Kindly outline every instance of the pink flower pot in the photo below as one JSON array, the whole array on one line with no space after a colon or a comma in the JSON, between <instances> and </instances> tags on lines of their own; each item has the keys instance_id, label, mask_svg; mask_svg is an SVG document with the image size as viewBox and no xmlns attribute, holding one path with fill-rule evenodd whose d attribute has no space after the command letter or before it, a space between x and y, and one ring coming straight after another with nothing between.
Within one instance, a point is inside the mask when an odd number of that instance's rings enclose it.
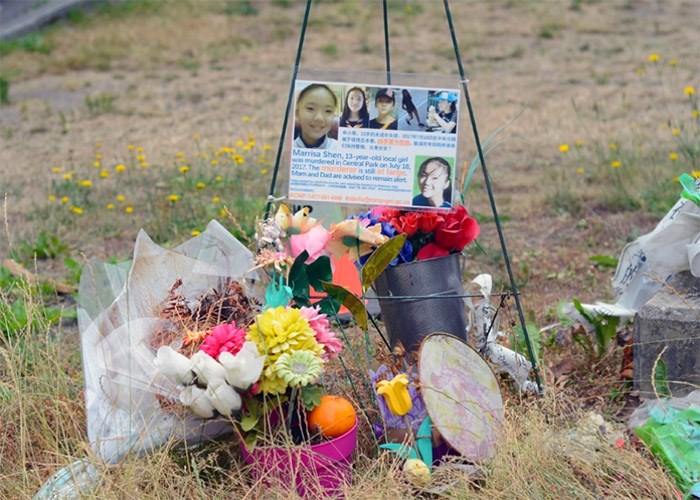
<instances>
[{"instance_id":1,"label":"pink flower pot","mask_svg":"<svg viewBox=\"0 0 700 500\"><path fill-rule=\"evenodd\" d=\"M241 441L241 449L244 460L252 466L252 476L257 481L261 481L269 487L280 486L284 488L294 485L298 494L304 498L315 498L339 496L344 483L348 483L351 478L351 458L357 443L357 423L345 434L325 442L309 446L279 447L257 446L250 452Z\"/></svg>"}]
</instances>

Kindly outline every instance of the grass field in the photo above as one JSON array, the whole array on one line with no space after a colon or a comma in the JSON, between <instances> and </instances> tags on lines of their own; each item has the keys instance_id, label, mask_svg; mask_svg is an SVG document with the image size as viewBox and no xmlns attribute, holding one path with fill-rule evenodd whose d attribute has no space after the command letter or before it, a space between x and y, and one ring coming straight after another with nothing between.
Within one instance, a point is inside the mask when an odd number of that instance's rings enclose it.
<instances>
[{"instance_id":1,"label":"grass field","mask_svg":"<svg viewBox=\"0 0 700 500\"><path fill-rule=\"evenodd\" d=\"M56 293L56 282L77 286L82 264L92 257L115 262L129 259L138 230L143 227L156 242L170 248L198 233L214 217L245 243L262 212L273 169L304 7L299 0L136 1L103 5L90 13L72 13L67 21L21 39L0 43L0 184L4 214L0 251L47 280L37 285L0 270L0 498L30 497L57 469L87 455L81 369L74 295ZM609 283L614 268L592 262L591 256L617 257L624 244L651 230L681 193L676 179L683 171L700 175L700 121L698 117L700 45L694 20L700 17L700 3L694 0L669 2L613 0L457 0L451 6L481 140L510 123L489 142L487 164L528 323L540 328L560 322L559 304L577 298L583 302L613 299ZM542 335L541 373L548 390L543 398L522 399L504 382L507 420L498 454L476 481L457 469L443 470L435 480L449 497L602 498L673 498L674 484L648 454L602 441L591 452L566 434L590 410L604 415L612 427L623 422L635 400L628 381L619 378L621 349L616 346L593 366L579 346L556 347L552 328ZM168 448L103 471L103 485L96 497L286 497L290 494L250 483L235 444L227 441L191 450ZM381 2L365 0L314 1L300 67L336 70L340 82L385 69ZM441 1L389 1L391 65L394 72L458 75ZM482 173L478 170L465 193L467 207L482 223L479 245L470 247L465 279L490 271L499 289L508 285ZM368 444L357 458L349 498L391 498L417 495L388 456L375 460ZM464 109L459 163L470 162L477 152ZM557 367L567 358L573 363L563 377ZM503 324L518 320L511 306ZM284 170L276 193L284 191Z\"/></svg>"}]
</instances>

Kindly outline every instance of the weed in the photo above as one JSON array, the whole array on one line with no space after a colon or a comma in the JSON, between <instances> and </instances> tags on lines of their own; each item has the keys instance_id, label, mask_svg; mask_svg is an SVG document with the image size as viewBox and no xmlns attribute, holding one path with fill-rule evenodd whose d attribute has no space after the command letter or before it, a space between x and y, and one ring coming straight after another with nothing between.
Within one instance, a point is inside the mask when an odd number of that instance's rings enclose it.
<instances>
[{"instance_id":1,"label":"weed","mask_svg":"<svg viewBox=\"0 0 700 500\"><path fill-rule=\"evenodd\" d=\"M337 56L338 52L338 48L336 44L327 44L321 47L321 52L322 52L326 55L332 57Z\"/></svg>"},{"instance_id":2,"label":"weed","mask_svg":"<svg viewBox=\"0 0 700 500\"><path fill-rule=\"evenodd\" d=\"M30 262L36 259L42 260L55 258L61 254L67 253L68 249L67 245L60 240L56 235L41 231L35 243L20 242L18 250L12 251L12 257L16 260L22 262Z\"/></svg>"},{"instance_id":3,"label":"weed","mask_svg":"<svg viewBox=\"0 0 700 500\"><path fill-rule=\"evenodd\" d=\"M4 56L18 50L22 50L27 52L34 53L47 54L51 51L52 47L46 40L43 34L39 33L32 33L14 40L0 40L0 56Z\"/></svg>"},{"instance_id":4,"label":"weed","mask_svg":"<svg viewBox=\"0 0 700 500\"><path fill-rule=\"evenodd\" d=\"M90 114L94 115L98 115L111 112L113 111L113 103L115 99L115 96L110 94L104 93L105 94L100 94L93 97L89 96L89 95L85 97L85 103Z\"/></svg>"},{"instance_id":5,"label":"weed","mask_svg":"<svg viewBox=\"0 0 700 500\"><path fill-rule=\"evenodd\" d=\"M8 80L4 77L0 76L0 104L10 104L9 95L9 90L10 84Z\"/></svg>"},{"instance_id":6,"label":"weed","mask_svg":"<svg viewBox=\"0 0 700 500\"><path fill-rule=\"evenodd\" d=\"M542 25L539 29L537 34L539 38L546 39L553 39L556 35L562 28L561 24L557 22L547 22Z\"/></svg>"}]
</instances>

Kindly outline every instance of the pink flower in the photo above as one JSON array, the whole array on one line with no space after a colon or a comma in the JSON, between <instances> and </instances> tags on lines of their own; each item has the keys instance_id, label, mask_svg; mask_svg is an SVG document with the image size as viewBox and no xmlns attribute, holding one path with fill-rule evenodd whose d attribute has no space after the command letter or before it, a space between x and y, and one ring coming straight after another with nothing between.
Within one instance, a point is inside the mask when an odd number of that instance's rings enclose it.
<instances>
[{"instance_id":1,"label":"pink flower","mask_svg":"<svg viewBox=\"0 0 700 500\"><path fill-rule=\"evenodd\" d=\"M295 258L305 250L309 253L309 259L305 262L310 263L324 255L328 255L326 245L330 238L329 232L322 225L316 225L304 233L292 235L290 238L291 250L292 256Z\"/></svg>"},{"instance_id":2,"label":"pink flower","mask_svg":"<svg viewBox=\"0 0 700 500\"><path fill-rule=\"evenodd\" d=\"M342 343L336 338L334 332L329 327L329 322L326 314L321 314L318 306L313 307L300 307L301 314L308 322L311 327L314 331L316 340L319 344L323 346L324 350L321 356L326 361L336 357L342 349Z\"/></svg>"},{"instance_id":3,"label":"pink flower","mask_svg":"<svg viewBox=\"0 0 700 500\"><path fill-rule=\"evenodd\" d=\"M200 347L200 349L213 358L218 360L219 355L223 352L229 352L234 355L240 351L245 341L246 329L236 327L235 322L227 324L222 324L217 326L212 329L211 333L206 336Z\"/></svg>"}]
</instances>

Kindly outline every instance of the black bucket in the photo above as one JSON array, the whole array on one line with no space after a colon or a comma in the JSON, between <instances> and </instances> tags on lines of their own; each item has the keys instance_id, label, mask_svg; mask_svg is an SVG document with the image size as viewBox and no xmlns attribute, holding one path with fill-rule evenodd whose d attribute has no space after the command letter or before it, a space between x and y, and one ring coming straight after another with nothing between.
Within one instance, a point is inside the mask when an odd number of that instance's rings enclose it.
<instances>
[{"instance_id":1,"label":"black bucket","mask_svg":"<svg viewBox=\"0 0 700 500\"><path fill-rule=\"evenodd\" d=\"M462 285L461 254L457 253L447 256L402 264L387 268L375 281L373 285L377 294L384 324L392 347L400 341L408 352L417 351L423 338L434 332L445 332L467 341L466 329L467 324ZM428 298L409 298L413 296L432 296ZM405 297L393 299L392 296Z\"/></svg>"}]
</instances>

